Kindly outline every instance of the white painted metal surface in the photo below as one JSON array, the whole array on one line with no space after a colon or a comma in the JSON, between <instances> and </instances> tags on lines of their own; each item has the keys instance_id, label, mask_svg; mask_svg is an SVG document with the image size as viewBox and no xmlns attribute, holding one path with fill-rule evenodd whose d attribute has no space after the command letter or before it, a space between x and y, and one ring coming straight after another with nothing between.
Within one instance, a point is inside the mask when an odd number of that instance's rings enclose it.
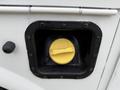
<instances>
[{"instance_id":1,"label":"white painted metal surface","mask_svg":"<svg viewBox=\"0 0 120 90\"><path fill-rule=\"evenodd\" d=\"M116 10L103 9L81 9L82 14L85 15L114 15L118 13L118 11Z\"/></svg>"},{"instance_id":2,"label":"white painted metal surface","mask_svg":"<svg viewBox=\"0 0 120 90\"><path fill-rule=\"evenodd\" d=\"M99 89L97 90L104 90L102 89L109 90L119 90L120 88L120 84L119 86L120 80L120 23L119 21L118 31L117 29L116 35L114 39L113 46L112 46L108 61L107 61L104 72L102 77L101 82L99 86Z\"/></svg>"},{"instance_id":3,"label":"white painted metal surface","mask_svg":"<svg viewBox=\"0 0 120 90\"><path fill-rule=\"evenodd\" d=\"M71 8L57 7L31 7L30 9L31 13L61 13L66 14L64 13L71 14L81 14L81 10L78 8Z\"/></svg>"},{"instance_id":4,"label":"white painted metal surface","mask_svg":"<svg viewBox=\"0 0 120 90\"><path fill-rule=\"evenodd\" d=\"M66 14L42 13L34 13L30 12L32 13L23 13L19 14L11 13L4 13L0 14L0 47L2 47L5 42L9 40L15 42L17 47L13 53L11 54L5 54L0 48L0 66L9 70L19 75L24 78L28 79L35 84L39 85L39 86L45 90L67 90L65 89L74 90L81 90L79 89L85 90L89 90L89 89L93 90L97 90L97 87L101 78L102 72L104 68L106 60L107 60L108 54L112 44L113 38L115 34L119 19L119 14L114 15L110 16L104 16L88 15L70 14ZM101 45L99 53L97 60L96 66L93 73L88 77L84 79L80 79L76 80L72 79L68 80L69 79L42 79L37 77L32 74L30 70L29 65L26 48L24 35L25 33L25 31L29 24L38 20L42 20L61 21L90 21L96 23L101 29L103 33L103 36Z\"/></svg>"},{"instance_id":5,"label":"white painted metal surface","mask_svg":"<svg viewBox=\"0 0 120 90\"><path fill-rule=\"evenodd\" d=\"M41 87L30 81L24 78L23 77L16 74L12 72L1 67L0 68L0 85L3 87L5 87L9 90L43 90Z\"/></svg>"},{"instance_id":6,"label":"white painted metal surface","mask_svg":"<svg viewBox=\"0 0 120 90\"><path fill-rule=\"evenodd\" d=\"M0 3L2 5L33 5L48 6L67 6L82 7L90 7L105 8L120 8L120 3L119 5L120 1L118 0L1 0Z\"/></svg>"},{"instance_id":7,"label":"white painted metal surface","mask_svg":"<svg viewBox=\"0 0 120 90\"><path fill-rule=\"evenodd\" d=\"M76 8L71 8L57 7L31 7L30 11L32 12L30 13L62 13L75 14L91 15L114 15L118 13L118 11L117 10L103 9L90 9Z\"/></svg>"},{"instance_id":8,"label":"white painted metal surface","mask_svg":"<svg viewBox=\"0 0 120 90\"><path fill-rule=\"evenodd\" d=\"M105 89L106 90L110 81L111 78L115 68L118 62L120 51L120 21L119 21L116 33L114 38L113 45L111 47L110 54L109 52L108 58L104 67L103 74L101 76L100 85L99 83L98 90L104 90ZM113 89L116 90L116 89L117 88Z\"/></svg>"},{"instance_id":9,"label":"white painted metal surface","mask_svg":"<svg viewBox=\"0 0 120 90\"><path fill-rule=\"evenodd\" d=\"M0 13L28 13L29 11L29 7L20 7L10 6L12 7L8 6L0 6Z\"/></svg>"},{"instance_id":10,"label":"white painted metal surface","mask_svg":"<svg viewBox=\"0 0 120 90\"><path fill-rule=\"evenodd\" d=\"M48 13L58 14L56 13L61 14L59 13L63 14L61 13L66 14L77 14L82 15L80 14L85 15L114 15L118 13L118 10L112 9L114 10L108 9L92 9L78 8L73 8L65 7L67 8L61 7L36 7L32 6L34 7L26 6L27 7L23 6L16 6L18 7L12 6L0 6L0 13L30 13L28 12L33 13L46 13L50 14Z\"/></svg>"},{"instance_id":11,"label":"white painted metal surface","mask_svg":"<svg viewBox=\"0 0 120 90\"><path fill-rule=\"evenodd\" d=\"M4 86L11 90L28 90L26 89L33 90L68 90L66 89L73 90L118 90L120 89L119 84L120 80L119 71L120 62L117 63L120 51L120 27L118 27L120 20L120 15L118 12L120 8L120 1L118 0L80 0L76 1L72 0L52 0L54 1L46 0L3 0L1 1L0 2L0 15L0 47L2 48L3 44L7 41L12 41L16 43L16 47L15 51L11 54L5 54L0 48L0 85ZM93 73L88 77L83 79L73 80L75 79L42 79L35 76L34 76L30 70L29 65L24 36L26 28L29 27L27 26L33 22L38 21L40 20L59 21L90 21L95 23L101 28L103 35L102 41L95 68ZM22 87L19 87L19 82ZM112 75L112 80L111 78ZM14 79L17 78L16 80ZM35 88L37 89L32 89Z\"/></svg>"},{"instance_id":12,"label":"white painted metal surface","mask_svg":"<svg viewBox=\"0 0 120 90\"><path fill-rule=\"evenodd\" d=\"M110 81L107 87L107 90L120 90L120 84L119 86L120 80L120 52L119 54L118 61L115 68L114 72L111 79L110 80Z\"/></svg>"}]
</instances>

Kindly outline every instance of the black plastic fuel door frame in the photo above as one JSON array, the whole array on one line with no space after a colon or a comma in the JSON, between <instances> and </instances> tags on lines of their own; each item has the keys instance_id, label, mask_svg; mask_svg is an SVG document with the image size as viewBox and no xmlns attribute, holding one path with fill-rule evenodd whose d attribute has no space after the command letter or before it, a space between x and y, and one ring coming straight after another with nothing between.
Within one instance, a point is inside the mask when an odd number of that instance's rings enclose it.
<instances>
[{"instance_id":1,"label":"black plastic fuel door frame","mask_svg":"<svg viewBox=\"0 0 120 90\"><path fill-rule=\"evenodd\" d=\"M90 75L93 71L95 67L96 62L99 50L102 37L102 32L99 26L92 22L82 21L38 21L31 23L28 27L25 32L25 38L28 56L29 60L30 68L33 74L41 78L57 78L62 79L60 78L71 79L81 79L86 77ZM78 52L76 53L80 52L80 57L82 61L82 64L78 65L79 64L72 65L72 63L71 63L67 65L57 65L51 62L44 62L47 58L49 61L49 57L46 57L48 56L43 54L45 53L46 55L45 49L42 48L47 48L44 46L46 46L44 41L49 39L51 40L55 38L58 38L59 34L62 34L63 37L69 37L69 34L74 36L78 42L79 45L77 45L80 49L77 48ZM76 62L78 58L75 58ZM44 43L44 45L41 44ZM65 33L67 34L64 34Z\"/></svg>"}]
</instances>

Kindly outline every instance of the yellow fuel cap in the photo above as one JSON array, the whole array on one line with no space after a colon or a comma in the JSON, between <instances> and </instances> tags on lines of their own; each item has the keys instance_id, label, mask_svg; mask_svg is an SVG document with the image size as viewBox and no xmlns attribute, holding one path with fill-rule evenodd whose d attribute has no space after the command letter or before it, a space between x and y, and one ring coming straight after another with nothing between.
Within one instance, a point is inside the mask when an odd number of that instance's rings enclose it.
<instances>
[{"instance_id":1,"label":"yellow fuel cap","mask_svg":"<svg viewBox=\"0 0 120 90\"><path fill-rule=\"evenodd\" d=\"M49 51L50 58L56 63L59 64L63 65L66 64L70 63L73 59L75 55L75 49L74 44L68 39L64 38L61 38L54 40L50 46Z\"/></svg>"}]
</instances>

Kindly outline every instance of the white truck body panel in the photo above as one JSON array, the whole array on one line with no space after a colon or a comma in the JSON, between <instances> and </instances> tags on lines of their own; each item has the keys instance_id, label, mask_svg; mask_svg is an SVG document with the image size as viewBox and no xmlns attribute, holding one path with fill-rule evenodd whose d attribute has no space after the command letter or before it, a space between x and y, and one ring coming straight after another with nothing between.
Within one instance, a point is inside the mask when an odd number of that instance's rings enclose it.
<instances>
[{"instance_id":1,"label":"white truck body panel","mask_svg":"<svg viewBox=\"0 0 120 90\"><path fill-rule=\"evenodd\" d=\"M72 0L52 0L54 1L46 0L18 0L20 1L14 0L2 0L4 1L0 1L0 45L1 49L2 47L6 41L11 41L15 42L16 46L16 47L15 51L11 54L5 54L0 48L0 70L6 70L0 72L0 86L7 87L8 90L21 90L26 90L27 87L23 85L23 87L19 89L18 85L24 82L28 83L30 87L36 88L35 90L39 89L44 90L67 90L65 89L74 90L119 90L119 85L118 85L120 81L119 76L119 64L118 60L120 48L120 29L119 25L120 21L120 15L119 11L120 7L120 1L118 0L76 0L78 1ZM103 35L102 38L101 44L96 63L95 68L92 74L86 78L82 79L44 79L37 77L33 75L30 69L25 40L25 32L28 26L32 23L36 21L42 21L40 20L49 21L89 21L97 24L101 29ZM3 72L8 73L8 77L12 77L16 77L20 79L12 78L13 82L16 80L16 85L5 82L7 76L2 74ZM12 79L8 78L8 81Z\"/></svg>"},{"instance_id":2,"label":"white truck body panel","mask_svg":"<svg viewBox=\"0 0 120 90\"><path fill-rule=\"evenodd\" d=\"M120 8L119 1L120 0L51 0L53 1L49 0L18 0L20 1L16 0L2 0L1 2L0 0L0 4L3 5L32 5L47 6L66 6L81 7L89 7L104 8Z\"/></svg>"}]
</instances>

